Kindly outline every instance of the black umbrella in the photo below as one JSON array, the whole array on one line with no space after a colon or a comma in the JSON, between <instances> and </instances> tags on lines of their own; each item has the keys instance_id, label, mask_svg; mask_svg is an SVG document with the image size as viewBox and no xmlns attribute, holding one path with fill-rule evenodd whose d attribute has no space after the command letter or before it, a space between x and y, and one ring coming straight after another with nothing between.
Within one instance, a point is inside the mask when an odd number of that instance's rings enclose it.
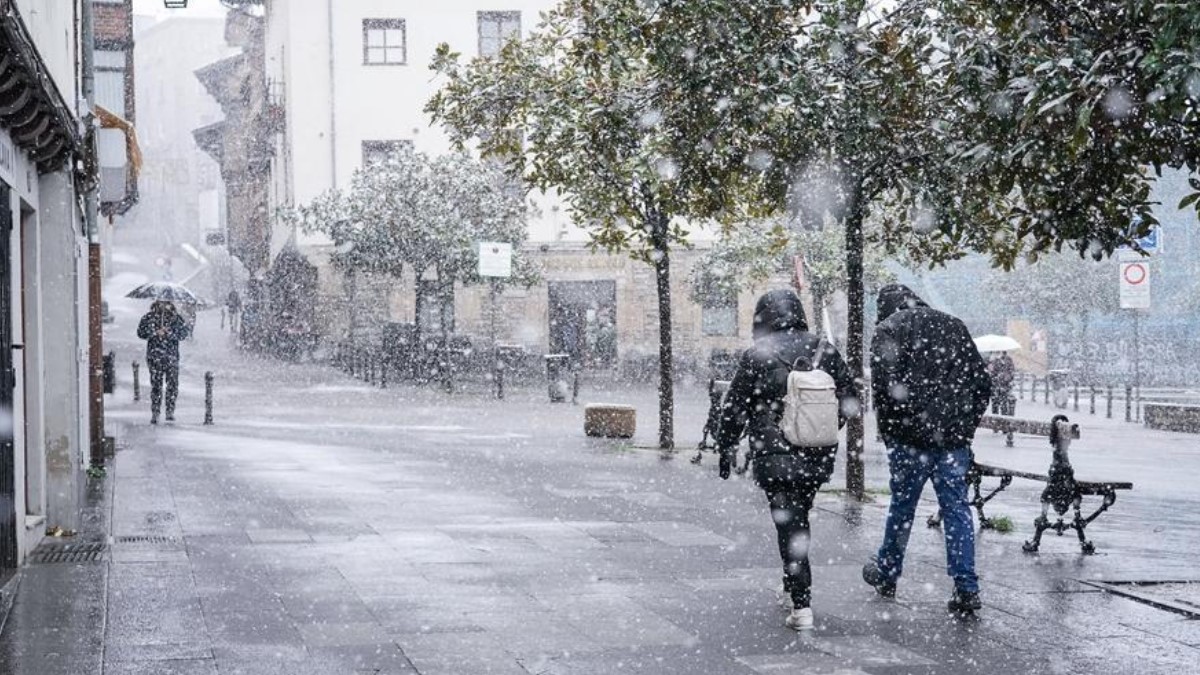
<instances>
[{"instance_id":1,"label":"black umbrella","mask_svg":"<svg viewBox=\"0 0 1200 675\"><path fill-rule=\"evenodd\" d=\"M125 297L142 299L163 300L182 305L189 305L200 309L212 307L212 303L199 296L189 289L177 283L164 281L157 281L143 284L129 292Z\"/></svg>"}]
</instances>

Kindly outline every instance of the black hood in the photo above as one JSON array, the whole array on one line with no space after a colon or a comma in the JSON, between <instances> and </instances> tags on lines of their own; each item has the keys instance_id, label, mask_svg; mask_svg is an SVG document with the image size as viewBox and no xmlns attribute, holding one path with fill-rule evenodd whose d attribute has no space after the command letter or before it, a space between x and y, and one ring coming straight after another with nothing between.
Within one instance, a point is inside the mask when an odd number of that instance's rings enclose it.
<instances>
[{"instance_id":1,"label":"black hood","mask_svg":"<svg viewBox=\"0 0 1200 675\"><path fill-rule=\"evenodd\" d=\"M793 291L780 289L769 292L760 297L756 305L753 327L753 336L757 339L773 333L788 331L803 332L809 330L801 300Z\"/></svg>"},{"instance_id":2,"label":"black hood","mask_svg":"<svg viewBox=\"0 0 1200 675\"><path fill-rule=\"evenodd\" d=\"M918 307L929 307L917 294L907 287L901 284L889 284L879 291L877 301L877 323L885 320L898 311L905 309L912 309Z\"/></svg>"}]
</instances>

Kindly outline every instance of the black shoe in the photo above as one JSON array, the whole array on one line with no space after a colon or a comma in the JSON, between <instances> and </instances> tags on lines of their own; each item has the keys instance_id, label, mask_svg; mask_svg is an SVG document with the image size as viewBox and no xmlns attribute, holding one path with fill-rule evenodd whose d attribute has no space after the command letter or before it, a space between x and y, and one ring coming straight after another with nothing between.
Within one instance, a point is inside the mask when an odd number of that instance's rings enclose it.
<instances>
[{"instance_id":1,"label":"black shoe","mask_svg":"<svg viewBox=\"0 0 1200 675\"><path fill-rule=\"evenodd\" d=\"M173 412L170 412L166 413L165 418L167 422L174 422L175 420L175 416Z\"/></svg>"},{"instance_id":2,"label":"black shoe","mask_svg":"<svg viewBox=\"0 0 1200 675\"><path fill-rule=\"evenodd\" d=\"M895 598L896 586L894 581L887 580L878 566L876 559L872 558L871 561L864 565L862 569L862 576L864 581L869 585L875 588L876 592L881 596L885 598Z\"/></svg>"},{"instance_id":3,"label":"black shoe","mask_svg":"<svg viewBox=\"0 0 1200 675\"><path fill-rule=\"evenodd\" d=\"M980 596L978 592L967 592L956 590L948 603L948 610L952 613L965 616L973 614L982 608Z\"/></svg>"},{"instance_id":4,"label":"black shoe","mask_svg":"<svg viewBox=\"0 0 1200 675\"><path fill-rule=\"evenodd\" d=\"M158 413L153 413L152 416L150 423L153 425L157 425L158 423Z\"/></svg>"}]
</instances>

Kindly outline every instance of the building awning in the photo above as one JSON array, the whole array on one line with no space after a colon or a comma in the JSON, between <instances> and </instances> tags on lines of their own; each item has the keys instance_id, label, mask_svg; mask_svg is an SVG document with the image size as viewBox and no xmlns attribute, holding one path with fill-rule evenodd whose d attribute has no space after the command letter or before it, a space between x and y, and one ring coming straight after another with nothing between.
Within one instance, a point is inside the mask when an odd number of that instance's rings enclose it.
<instances>
[{"instance_id":1,"label":"building awning","mask_svg":"<svg viewBox=\"0 0 1200 675\"><path fill-rule=\"evenodd\" d=\"M99 105L94 105L94 111L100 123L100 127L104 129L117 129L123 132L126 138L126 145L128 157L135 181L141 170L143 162L143 156L138 141L134 125L129 121Z\"/></svg>"},{"instance_id":2,"label":"building awning","mask_svg":"<svg viewBox=\"0 0 1200 675\"><path fill-rule=\"evenodd\" d=\"M43 63L12 0L0 0L0 126L8 130L15 144L27 153L42 173L57 170L72 155L81 153L83 143L78 121Z\"/></svg>"}]
</instances>

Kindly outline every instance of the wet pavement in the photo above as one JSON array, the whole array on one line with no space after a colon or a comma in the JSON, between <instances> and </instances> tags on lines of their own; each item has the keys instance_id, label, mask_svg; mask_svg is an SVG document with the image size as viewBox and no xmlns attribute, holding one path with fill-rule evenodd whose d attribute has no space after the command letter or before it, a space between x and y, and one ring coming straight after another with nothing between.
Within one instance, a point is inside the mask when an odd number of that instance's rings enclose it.
<instances>
[{"instance_id":1,"label":"wet pavement","mask_svg":"<svg viewBox=\"0 0 1200 675\"><path fill-rule=\"evenodd\" d=\"M1038 556L1020 552L1037 512L1038 485L1018 483L993 501L990 515L1011 517L1014 533L982 532L978 545L985 607L977 621L954 621L943 609L950 592L939 531L917 528L897 601L880 600L858 577L881 532L886 496L864 505L850 504L833 488L820 496L813 520L816 631L804 636L785 629L776 597L780 574L773 530L761 494L749 480L719 481L711 458L699 467L640 447L653 439L653 394L647 389L602 392L585 385L581 400L635 403L642 427L634 444L584 440L581 407L546 402L542 388L518 388L502 403L473 392L452 395L402 384L380 391L324 366L282 364L236 353L217 332L215 314L201 314L200 342L186 346L179 423L151 428L144 404L132 404L127 363L136 356L131 319L118 308L110 333L124 377L108 409L119 452L95 493L100 514L90 520L109 546L98 562L31 564L23 571L14 607L0 640L0 673L60 673L394 673L451 674L758 673L1187 673L1200 671L1200 623L1080 582L1200 579L1196 564L1199 450L1194 438L1079 414L1084 436L1071 450L1081 479L1132 480L1136 486L1088 530L1099 554L1083 558L1073 537L1047 536ZM1044 472L1050 455L1045 439L1018 436L1015 448L1004 448L1002 436L983 432L975 445L981 461ZM697 442L706 398L694 387L680 395L680 445ZM202 426L202 375L209 368L217 373L216 426ZM877 491L887 482L881 447L870 444L868 480ZM1050 409L1022 404L1021 415L1049 417ZM1194 599L1186 585L1174 595Z\"/></svg>"}]
</instances>

